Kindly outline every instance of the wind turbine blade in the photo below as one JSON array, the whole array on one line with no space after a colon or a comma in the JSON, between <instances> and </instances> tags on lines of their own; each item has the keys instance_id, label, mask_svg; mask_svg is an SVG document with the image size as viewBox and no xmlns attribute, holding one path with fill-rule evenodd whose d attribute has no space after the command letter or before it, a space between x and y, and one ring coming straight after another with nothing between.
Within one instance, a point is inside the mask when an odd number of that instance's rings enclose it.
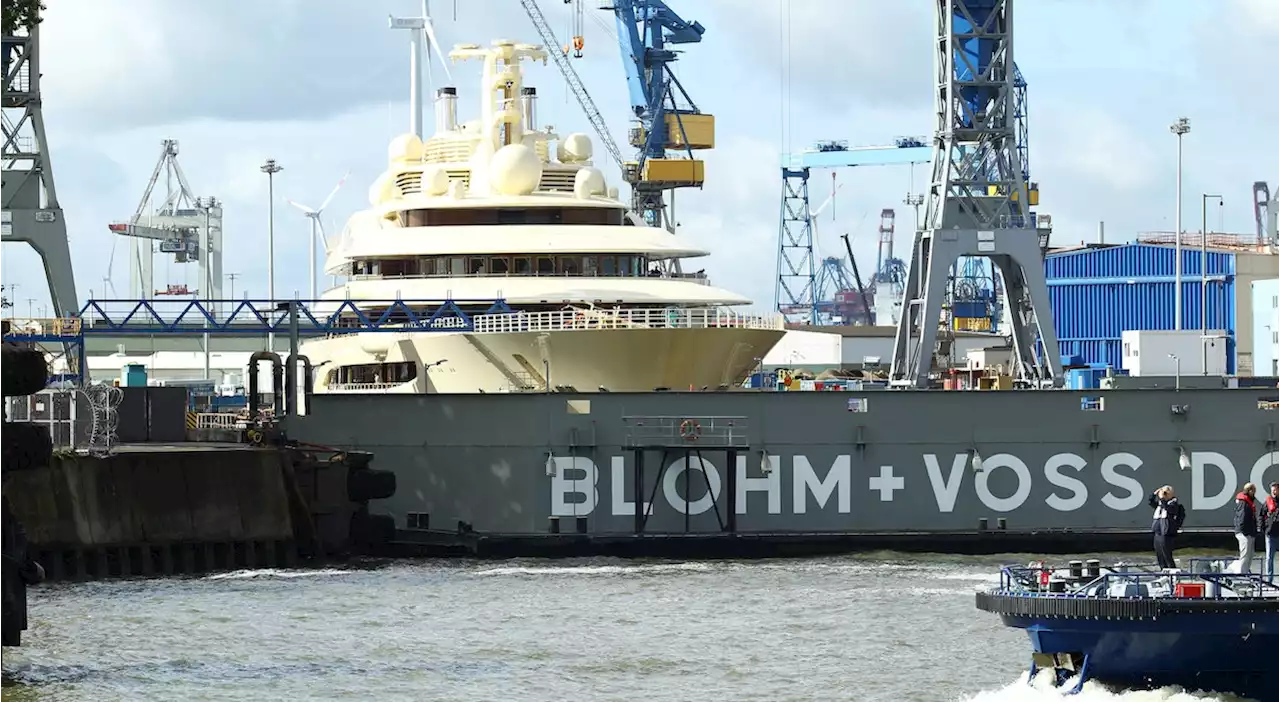
<instances>
[{"instance_id":1,"label":"wind turbine blade","mask_svg":"<svg viewBox=\"0 0 1280 702\"><path fill-rule=\"evenodd\" d=\"M319 235L319 240L323 248L326 257L330 254L331 250L327 239L327 235L321 218L317 217L314 221L315 221Z\"/></svg>"},{"instance_id":2,"label":"wind turbine blade","mask_svg":"<svg viewBox=\"0 0 1280 702\"><path fill-rule=\"evenodd\" d=\"M448 67L448 63L441 50L433 27L433 21L424 13L425 20L424 27L431 49L435 51L436 55L440 58L442 66L445 70L448 81L452 83L452 77Z\"/></svg>"},{"instance_id":3,"label":"wind turbine blade","mask_svg":"<svg viewBox=\"0 0 1280 702\"><path fill-rule=\"evenodd\" d=\"M825 210L833 202L836 192L843 186L843 182L834 188L832 193L823 202L818 209L810 212L810 218L813 219L817 218L819 214Z\"/></svg>"},{"instance_id":4,"label":"wind turbine blade","mask_svg":"<svg viewBox=\"0 0 1280 702\"><path fill-rule=\"evenodd\" d=\"M303 212L309 214L314 213L314 210L289 199L285 199L286 203L297 208Z\"/></svg>"},{"instance_id":5,"label":"wind turbine blade","mask_svg":"<svg viewBox=\"0 0 1280 702\"><path fill-rule=\"evenodd\" d=\"M331 192L316 211L317 212L323 212L336 194L343 185L350 174L349 170L339 181Z\"/></svg>"}]
</instances>

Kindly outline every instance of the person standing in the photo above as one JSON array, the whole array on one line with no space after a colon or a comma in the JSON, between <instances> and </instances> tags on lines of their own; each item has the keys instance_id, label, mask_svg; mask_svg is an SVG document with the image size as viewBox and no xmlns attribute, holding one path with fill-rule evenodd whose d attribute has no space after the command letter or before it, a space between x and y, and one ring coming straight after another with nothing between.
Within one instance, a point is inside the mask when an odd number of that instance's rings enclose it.
<instances>
[{"instance_id":1,"label":"person standing","mask_svg":"<svg viewBox=\"0 0 1280 702\"><path fill-rule=\"evenodd\" d=\"M1255 551L1255 540L1258 535L1258 511L1255 498L1256 492L1256 486L1252 483L1245 483L1240 493L1236 496L1234 522L1234 534L1237 541L1239 554L1237 563L1234 572L1243 574L1251 572L1252 563Z\"/></svg>"},{"instance_id":2,"label":"person standing","mask_svg":"<svg viewBox=\"0 0 1280 702\"><path fill-rule=\"evenodd\" d=\"M1175 538L1185 519L1185 509L1178 501L1171 486L1166 485L1158 489L1149 497L1148 504L1154 509L1152 527L1154 551L1160 568L1177 568L1173 555Z\"/></svg>"},{"instance_id":3,"label":"person standing","mask_svg":"<svg viewBox=\"0 0 1280 702\"><path fill-rule=\"evenodd\" d=\"M1265 572L1268 579L1274 582L1277 556L1277 552L1280 548L1280 483L1272 482L1269 487L1269 493L1266 500L1261 504L1258 521L1261 533L1265 536Z\"/></svg>"}]
</instances>

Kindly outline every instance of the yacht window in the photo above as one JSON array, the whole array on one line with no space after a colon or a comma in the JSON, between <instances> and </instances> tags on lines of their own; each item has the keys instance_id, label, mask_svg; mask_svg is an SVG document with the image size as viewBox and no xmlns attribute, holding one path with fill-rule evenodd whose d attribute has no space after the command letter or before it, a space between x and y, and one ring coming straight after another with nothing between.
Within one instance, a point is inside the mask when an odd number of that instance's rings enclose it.
<instances>
[{"instance_id":1,"label":"yacht window","mask_svg":"<svg viewBox=\"0 0 1280 702\"><path fill-rule=\"evenodd\" d=\"M598 258L595 256L584 256L584 275L590 277L594 277L598 275Z\"/></svg>"},{"instance_id":2,"label":"yacht window","mask_svg":"<svg viewBox=\"0 0 1280 702\"><path fill-rule=\"evenodd\" d=\"M449 275L449 259L444 257L438 257L434 259L434 273L437 275Z\"/></svg>"},{"instance_id":3,"label":"yacht window","mask_svg":"<svg viewBox=\"0 0 1280 702\"><path fill-rule=\"evenodd\" d=\"M514 273L518 275L528 275L532 272L531 257L523 256L525 257L514 257Z\"/></svg>"},{"instance_id":4,"label":"yacht window","mask_svg":"<svg viewBox=\"0 0 1280 702\"><path fill-rule=\"evenodd\" d=\"M537 258L537 275L553 275L555 272L555 267L554 260L550 257L540 257Z\"/></svg>"},{"instance_id":5,"label":"yacht window","mask_svg":"<svg viewBox=\"0 0 1280 702\"><path fill-rule=\"evenodd\" d=\"M615 256L601 256L599 259L601 274L605 276L617 276L617 260Z\"/></svg>"},{"instance_id":6,"label":"yacht window","mask_svg":"<svg viewBox=\"0 0 1280 702\"><path fill-rule=\"evenodd\" d=\"M463 257L452 257L450 260L450 275L460 276L465 274L465 261Z\"/></svg>"},{"instance_id":7,"label":"yacht window","mask_svg":"<svg viewBox=\"0 0 1280 702\"><path fill-rule=\"evenodd\" d=\"M491 273L498 274L505 274L509 273L509 259L506 257L492 257L490 260L489 269Z\"/></svg>"},{"instance_id":8,"label":"yacht window","mask_svg":"<svg viewBox=\"0 0 1280 702\"><path fill-rule=\"evenodd\" d=\"M561 256L558 260L559 266L559 272L564 275L575 276L579 274L580 265L581 261L580 257Z\"/></svg>"},{"instance_id":9,"label":"yacht window","mask_svg":"<svg viewBox=\"0 0 1280 702\"><path fill-rule=\"evenodd\" d=\"M486 266L486 259L483 257L471 257L469 260L468 270L471 275L484 274Z\"/></svg>"},{"instance_id":10,"label":"yacht window","mask_svg":"<svg viewBox=\"0 0 1280 702\"><path fill-rule=\"evenodd\" d=\"M400 213L400 221L406 226L412 227L431 226L537 225L598 225L617 226L625 223L622 208L582 207L529 207L525 208L447 208L408 210Z\"/></svg>"},{"instance_id":11,"label":"yacht window","mask_svg":"<svg viewBox=\"0 0 1280 702\"><path fill-rule=\"evenodd\" d=\"M619 275L623 277L630 277L634 275L633 268L633 256L618 256L619 264Z\"/></svg>"}]
</instances>

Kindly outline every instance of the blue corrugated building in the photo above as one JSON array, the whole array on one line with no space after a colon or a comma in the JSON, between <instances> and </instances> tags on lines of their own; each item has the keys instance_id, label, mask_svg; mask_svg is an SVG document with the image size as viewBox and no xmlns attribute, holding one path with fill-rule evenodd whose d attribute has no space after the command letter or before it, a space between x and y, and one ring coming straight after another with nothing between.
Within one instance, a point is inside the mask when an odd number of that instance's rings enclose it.
<instances>
[{"instance_id":1,"label":"blue corrugated building","mask_svg":"<svg viewBox=\"0 0 1280 702\"><path fill-rule=\"evenodd\" d=\"M1119 369L1122 361L1121 332L1127 330L1174 330L1175 249L1171 246L1135 243L1120 245L1092 245L1049 253L1044 262L1056 330L1063 359L1078 356L1087 364L1104 364ZM1235 373L1237 315L1236 294L1236 253L1210 250L1207 255L1208 286L1207 325L1210 330L1226 330L1227 338L1228 373ZM1182 329L1190 330L1202 328L1201 255L1199 248L1184 247L1182 259Z\"/></svg>"}]
</instances>

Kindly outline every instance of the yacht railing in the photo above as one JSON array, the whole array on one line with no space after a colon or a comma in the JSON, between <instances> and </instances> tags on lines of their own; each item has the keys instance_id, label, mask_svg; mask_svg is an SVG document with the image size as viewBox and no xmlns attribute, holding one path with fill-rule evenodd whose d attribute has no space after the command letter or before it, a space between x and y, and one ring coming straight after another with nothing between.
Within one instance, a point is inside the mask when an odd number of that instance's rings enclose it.
<instances>
[{"instance_id":1,"label":"yacht railing","mask_svg":"<svg viewBox=\"0 0 1280 702\"><path fill-rule=\"evenodd\" d=\"M405 384L401 382L392 383L384 382L378 382L376 383L331 383L328 387L328 391L337 392L380 392L390 390Z\"/></svg>"},{"instance_id":2,"label":"yacht railing","mask_svg":"<svg viewBox=\"0 0 1280 702\"><path fill-rule=\"evenodd\" d=\"M349 282L385 280L424 280L450 278L534 278L581 279L586 278L611 280L616 278L677 280L710 286L712 281L705 274L693 273L630 276L597 274L591 275L560 273L520 273L508 272L504 273L483 272L466 274L350 274L345 277Z\"/></svg>"},{"instance_id":3,"label":"yacht railing","mask_svg":"<svg viewBox=\"0 0 1280 702\"><path fill-rule=\"evenodd\" d=\"M681 329L736 328L771 330L785 329L782 318L772 315L746 315L708 308L694 309L630 309L606 310L590 309L479 315L472 317L475 333L497 333L610 329Z\"/></svg>"}]
</instances>

